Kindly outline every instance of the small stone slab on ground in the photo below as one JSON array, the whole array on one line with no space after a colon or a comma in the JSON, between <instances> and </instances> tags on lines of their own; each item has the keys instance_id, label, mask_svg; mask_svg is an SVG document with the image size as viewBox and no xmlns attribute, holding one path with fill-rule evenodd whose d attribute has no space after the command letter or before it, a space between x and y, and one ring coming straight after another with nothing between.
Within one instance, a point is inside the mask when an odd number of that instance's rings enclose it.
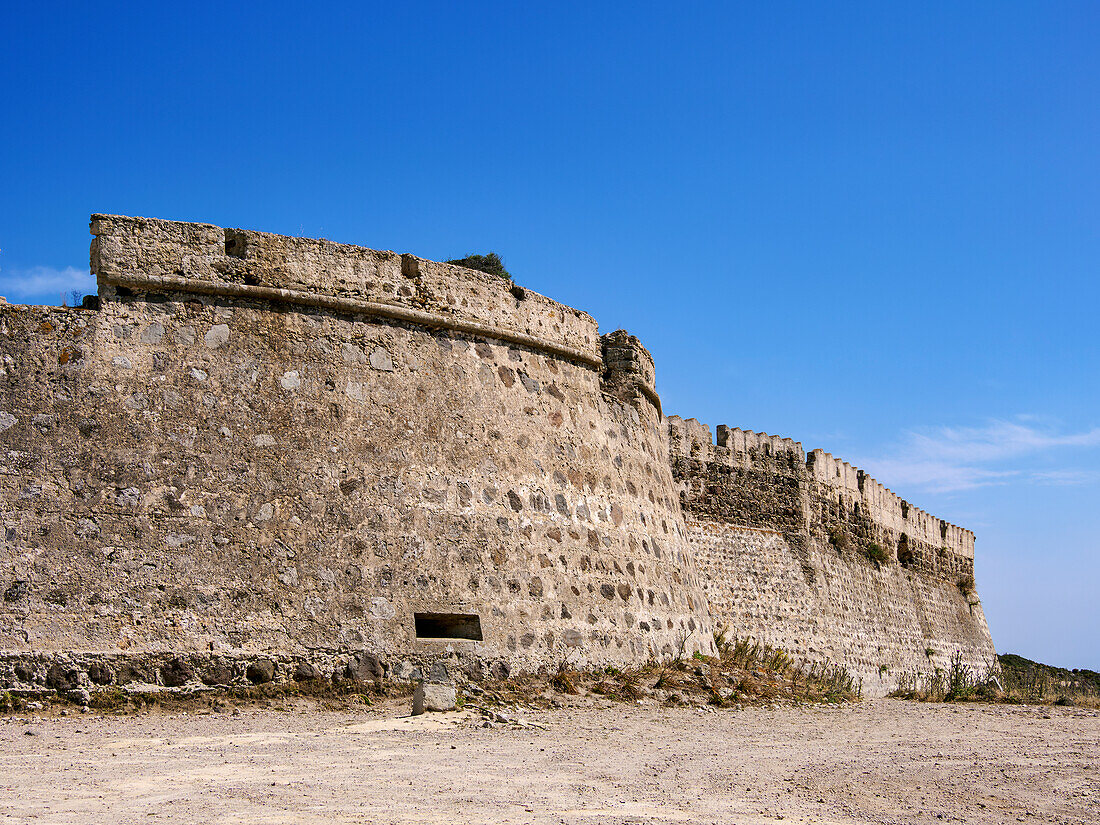
<instances>
[{"instance_id":1,"label":"small stone slab on ground","mask_svg":"<svg viewBox=\"0 0 1100 825\"><path fill-rule=\"evenodd\" d=\"M418 715L428 711L448 711L456 709L456 692L454 686L429 682L422 682L416 688L413 699L412 715Z\"/></svg>"}]
</instances>

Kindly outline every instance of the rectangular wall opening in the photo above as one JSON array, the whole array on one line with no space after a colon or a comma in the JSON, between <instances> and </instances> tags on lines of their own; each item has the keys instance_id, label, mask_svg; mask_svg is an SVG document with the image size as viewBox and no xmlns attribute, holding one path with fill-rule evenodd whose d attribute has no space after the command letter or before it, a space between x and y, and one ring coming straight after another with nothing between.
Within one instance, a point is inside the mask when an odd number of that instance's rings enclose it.
<instances>
[{"instance_id":1,"label":"rectangular wall opening","mask_svg":"<svg viewBox=\"0 0 1100 825\"><path fill-rule=\"evenodd\" d=\"M481 641L483 639L480 621L480 617L476 614L436 613L414 613L415 631L417 639L465 639Z\"/></svg>"}]
</instances>

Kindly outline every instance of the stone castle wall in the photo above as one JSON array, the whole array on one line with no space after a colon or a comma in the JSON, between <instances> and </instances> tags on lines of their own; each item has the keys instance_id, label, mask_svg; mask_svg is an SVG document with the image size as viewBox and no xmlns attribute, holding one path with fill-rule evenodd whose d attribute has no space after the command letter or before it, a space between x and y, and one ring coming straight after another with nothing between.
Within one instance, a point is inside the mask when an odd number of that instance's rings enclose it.
<instances>
[{"instance_id":1,"label":"stone castle wall","mask_svg":"<svg viewBox=\"0 0 1100 825\"><path fill-rule=\"evenodd\" d=\"M652 358L625 334L601 340L592 318L490 275L386 252L191 224L96 215L91 259L101 293L96 311L0 306L2 519L0 641L10 667L0 678L21 686L50 678L51 654L77 653L68 671L89 669L107 682L142 676L170 683L191 675L219 683L252 675L350 671L406 675L422 661L449 654L477 673L642 661L679 651L713 651L712 628L668 464L667 431L652 401Z\"/></svg>"},{"instance_id":2,"label":"stone castle wall","mask_svg":"<svg viewBox=\"0 0 1100 825\"><path fill-rule=\"evenodd\" d=\"M962 652L966 664L981 671L993 663L995 653L974 583L974 534L918 510L852 466L816 449L807 456L801 444L789 439L719 426L715 442L707 426L674 416L669 419L673 472L682 484L682 506L716 623L782 648L803 659L841 661L861 677L868 695L884 694L893 688L900 673L947 668L954 653Z\"/></svg>"},{"instance_id":3,"label":"stone castle wall","mask_svg":"<svg viewBox=\"0 0 1100 825\"><path fill-rule=\"evenodd\" d=\"M594 318L498 277L409 255L201 224L96 215L90 261L100 292L85 310L0 305L0 684L20 688L144 682L229 684L322 676L407 677L442 656L476 677L513 671L629 664L714 649L715 625L785 647L796 656L845 663L863 677L869 693L884 692L897 672L943 666L956 649L977 666L994 653L973 586L973 535L915 509L849 465L785 439L720 427L716 445L705 426L662 414L652 356L624 330L601 336Z\"/></svg>"}]
</instances>

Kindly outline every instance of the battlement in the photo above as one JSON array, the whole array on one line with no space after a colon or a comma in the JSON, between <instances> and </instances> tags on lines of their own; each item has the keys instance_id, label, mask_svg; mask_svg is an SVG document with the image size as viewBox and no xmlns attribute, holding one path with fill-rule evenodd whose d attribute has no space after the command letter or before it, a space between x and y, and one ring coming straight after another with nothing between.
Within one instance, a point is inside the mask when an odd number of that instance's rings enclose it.
<instances>
[{"instance_id":1,"label":"battlement","mask_svg":"<svg viewBox=\"0 0 1100 825\"><path fill-rule=\"evenodd\" d=\"M974 556L974 534L970 531L942 520L911 504L856 467L820 449L814 449L807 458L807 469L813 481L842 495L846 494L850 499L864 502L871 517L880 525L937 547L944 547L954 554L972 560Z\"/></svg>"},{"instance_id":2,"label":"battlement","mask_svg":"<svg viewBox=\"0 0 1100 825\"><path fill-rule=\"evenodd\" d=\"M819 486L818 494L862 505L864 515L882 527L970 560L974 559L974 533L949 523L913 506L857 467L820 449L805 453L801 443L789 438L719 425L713 441L708 426L695 420L671 416L668 420L672 458L687 458L707 464L782 474L805 474L807 482Z\"/></svg>"},{"instance_id":3,"label":"battlement","mask_svg":"<svg viewBox=\"0 0 1100 825\"><path fill-rule=\"evenodd\" d=\"M224 229L213 225L108 215L92 215L90 227L95 238L91 246L91 266L104 300L113 300L119 289L215 295L229 298L319 307L353 315L364 315L484 336L541 349L598 369L603 363L597 323L591 316L494 275L414 256L315 239L290 237L242 229Z\"/></svg>"},{"instance_id":4,"label":"battlement","mask_svg":"<svg viewBox=\"0 0 1100 825\"><path fill-rule=\"evenodd\" d=\"M708 426L693 419L684 420L678 416L671 416L668 420L673 457L687 457L707 463L716 462L727 466L748 469L768 467L774 469L776 458L782 466L804 465L806 457L801 443L789 438L719 425L713 440Z\"/></svg>"},{"instance_id":5,"label":"battlement","mask_svg":"<svg viewBox=\"0 0 1100 825\"><path fill-rule=\"evenodd\" d=\"M685 419L677 415L673 415L666 418L669 430L671 455L675 458L693 458L703 461L710 461L714 454L714 444L710 428L694 418Z\"/></svg>"}]
</instances>

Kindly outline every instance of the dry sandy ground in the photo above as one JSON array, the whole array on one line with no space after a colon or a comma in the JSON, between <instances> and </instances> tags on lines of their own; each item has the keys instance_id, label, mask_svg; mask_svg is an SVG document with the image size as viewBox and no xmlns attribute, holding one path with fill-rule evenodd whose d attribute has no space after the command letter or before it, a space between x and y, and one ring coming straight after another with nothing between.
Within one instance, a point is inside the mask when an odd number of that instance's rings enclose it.
<instances>
[{"instance_id":1,"label":"dry sandy ground","mask_svg":"<svg viewBox=\"0 0 1100 825\"><path fill-rule=\"evenodd\" d=\"M104 717L93 714L36 719L10 718L0 723L0 823L586 823L845 823L1004 822L1100 823L1100 713L1071 708L926 705L878 699L846 708L792 708L707 712L580 700L565 708L527 713L526 718L548 729L482 729L471 715L443 714L400 719L406 705L392 703L355 712L247 709L235 717L227 713Z\"/></svg>"}]
</instances>

